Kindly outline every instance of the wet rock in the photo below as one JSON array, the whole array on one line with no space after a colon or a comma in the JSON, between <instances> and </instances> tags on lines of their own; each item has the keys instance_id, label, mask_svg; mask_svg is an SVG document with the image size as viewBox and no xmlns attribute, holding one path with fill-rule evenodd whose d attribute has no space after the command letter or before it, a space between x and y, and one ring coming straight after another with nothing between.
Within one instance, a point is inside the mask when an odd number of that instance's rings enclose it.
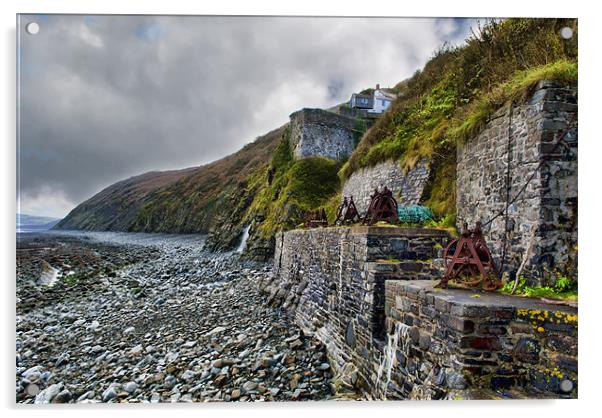
<instances>
[{"instance_id":1,"label":"wet rock","mask_svg":"<svg viewBox=\"0 0 602 418\"><path fill-rule=\"evenodd\" d=\"M102 394L102 400L103 402L107 402L117 397L117 391L115 387L111 386L105 390Z\"/></svg>"},{"instance_id":2,"label":"wet rock","mask_svg":"<svg viewBox=\"0 0 602 418\"><path fill-rule=\"evenodd\" d=\"M64 353L56 360L55 365L55 367L59 367L68 363L70 357L68 353Z\"/></svg>"},{"instance_id":3,"label":"wet rock","mask_svg":"<svg viewBox=\"0 0 602 418\"><path fill-rule=\"evenodd\" d=\"M214 386L219 387L223 386L225 384L228 379L227 375L223 374L219 374L214 380L213 382Z\"/></svg>"},{"instance_id":4,"label":"wet rock","mask_svg":"<svg viewBox=\"0 0 602 418\"><path fill-rule=\"evenodd\" d=\"M318 370L325 371L330 369L330 365L327 363L321 363L317 368Z\"/></svg>"},{"instance_id":5,"label":"wet rock","mask_svg":"<svg viewBox=\"0 0 602 418\"><path fill-rule=\"evenodd\" d=\"M128 394L133 394L136 390L138 388L138 384L132 381L131 381L127 383L126 383L123 388L125 392L130 393Z\"/></svg>"},{"instance_id":6,"label":"wet rock","mask_svg":"<svg viewBox=\"0 0 602 418\"><path fill-rule=\"evenodd\" d=\"M130 349L130 354L133 355L139 355L141 352L142 354L143 349L142 345L137 345Z\"/></svg>"},{"instance_id":7,"label":"wet rock","mask_svg":"<svg viewBox=\"0 0 602 418\"><path fill-rule=\"evenodd\" d=\"M204 335L207 336L212 336L220 333L226 330L224 327L219 326L217 327L216 327Z\"/></svg>"},{"instance_id":8,"label":"wet rock","mask_svg":"<svg viewBox=\"0 0 602 418\"><path fill-rule=\"evenodd\" d=\"M51 402L53 398L57 396L61 391L63 387L63 383L57 383L59 384L54 384L39 392L36 396L34 402L36 404L46 404Z\"/></svg>"},{"instance_id":9,"label":"wet rock","mask_svg":"<svg viewBox=\"0 0 602 418\"><path fill-rule=\"evenodd\" d=\"M70 391L66 389L65 389L60 392L53 398L51 402L54 403L67 403L72 399L72 395Z\"/></svg>"},{"instance_id":10,"label":"wet rock","mask_svg":"<svg viewBox=\"0 0 602 418\"><path fill-rule=\"evenodd\" d=\"M299 348L303 346L303 342L300 339L296 339L289 344L290 348L295 349Z\"/></svg>"},{"instance_id":11,"label":"wet rock","mask_svg":"<svg viewBox=\"0 0 602 418\"><path fill-rule=\"evenodd\" d=\"M256 389L258 385L257 383L252 381L248 381L243 384L242 388L245 392L249 392L254 390Z\"/></svg>"},{"instance_id":12,"label":"wet rock","mask_svg":"<svg viewBox=\"0 0 602 418\"><path fill-rule=\"evenodd\" d=\"M78 275L80 267L88 269L85 284L73 286L51 295L42 290L29 291L24 279L18 279L17 367L16 372L17 402L33 402L39 395L39 400L84 403L107 402L190 402L223 400L246 401L303 399L327 399L330 395L330 373L319 368L325 362L324 347L307 337L279 311L267 306L256 283L270 274L270 267L250 262L242 265L237 256L202 253L196 240L175 250L170 238L181 243L182 237L161 238L153 233L151 245L122 245L104 247L96 242L77 241L76 247L66 247L65 260L76 253L86 261L83 267L75 262L52 261L52 265L69 264ZM110 279L102 271L103 263L123 263L122 267L111 264L110 269L117 274ZM68 388L47 386L49 382L68 382ZM22 304L27 298L43 301L44 305ZM43 394L26 388L33 384L48 391ZM144 289L145 298L135 299L132 292ZM298 374L295 389L289 389L289 379ZM94 260L85 259L86 254L94 254ZM119 239L131 239L128 234L122 234ZM80 251L77 246L87 246L87 251ZM161 298L164 303L155 305Z\"/></svg>"},{"instance_id":13,"label":"wet rock","mask_svg":"<svg viewBox=\"0 0 602 418\"><path fill-rule=\"evenodd\" d=\"M194 379L195 375L195 373L194 372L190 370L187 370L181 375L181 379L188 382Z\"/></svg>"}]
</instances>

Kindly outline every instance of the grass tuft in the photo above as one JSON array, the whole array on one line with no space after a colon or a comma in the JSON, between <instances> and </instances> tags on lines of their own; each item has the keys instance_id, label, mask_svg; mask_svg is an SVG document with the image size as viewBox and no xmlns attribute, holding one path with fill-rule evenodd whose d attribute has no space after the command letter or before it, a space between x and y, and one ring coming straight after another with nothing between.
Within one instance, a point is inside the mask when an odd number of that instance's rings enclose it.
<instances>
[{"instance_id":1,"label":"grass tuft","mask_svg":"<svg viewBox=\"0 0 602 418\"><path fill-rule=\"evenodd\" d=\"M455 162L457 145L470 140L481 131L492 114L507 103L520 103L528 98L540 80L553 80L565 83L574 83L577 79L577 19L508 19L501 21L489 21L475 30L463 46L455 47L444 46L436 52L423 69L395 87L398 97L391 106L363 136L358 146L339 174L342 179L347 179L357 170L386 161L397 161L406 172L423 159L431 162L432 174L424 202L440 217L455 213ZM564 40L558 34L561 28L566 26L571 27L575 35L569 40Z\"/></svg>"}]
</instances>

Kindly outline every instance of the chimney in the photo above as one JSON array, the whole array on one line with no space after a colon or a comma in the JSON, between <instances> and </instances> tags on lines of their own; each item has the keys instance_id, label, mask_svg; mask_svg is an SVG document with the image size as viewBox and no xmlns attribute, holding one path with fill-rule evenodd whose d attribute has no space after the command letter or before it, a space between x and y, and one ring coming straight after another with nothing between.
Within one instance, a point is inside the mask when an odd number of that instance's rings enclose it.
<instances>
[{"instance_id":1,"label":"chimney","mask_svg":"<svg viewBox=\"0 0 602 418\"><path fill-rule=\"evenodd\" d=\"M376 90L379 90L380 88L380 84L376 84Z\"/></svg>"}]
</instances>

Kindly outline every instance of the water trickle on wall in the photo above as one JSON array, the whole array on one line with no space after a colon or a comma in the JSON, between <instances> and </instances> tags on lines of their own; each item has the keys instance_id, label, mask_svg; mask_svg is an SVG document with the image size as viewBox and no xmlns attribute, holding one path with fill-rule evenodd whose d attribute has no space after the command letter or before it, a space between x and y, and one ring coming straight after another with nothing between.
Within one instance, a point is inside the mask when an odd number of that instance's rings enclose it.
<instances>
[{"instance_id":1,"label":"water trickle on wall","mask_svg":"<svg viewBox=\"0 0 602 418\"><path fill-rule=\"evenodd\" d=\"M396 322L395 325L394 332L387 335L387 344L384 349L381 362L377 371L376 385L383 385L377 389L377 393L383 401L387 399L387 391L389 383L391 379L391 373L395 360L396 352L398 347L400 336L405 341L409 328L409 326L400 322Z\"/></svg>"}]
</instances>

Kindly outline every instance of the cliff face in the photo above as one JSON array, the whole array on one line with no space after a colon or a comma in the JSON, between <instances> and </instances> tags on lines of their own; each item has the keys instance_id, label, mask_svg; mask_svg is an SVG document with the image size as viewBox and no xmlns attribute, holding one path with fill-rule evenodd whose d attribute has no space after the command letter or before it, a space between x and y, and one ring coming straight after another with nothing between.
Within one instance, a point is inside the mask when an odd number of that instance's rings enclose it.
<instances>
[{"instance_id":1,"label":"cliff face","mask_svg":"<svg viewBox=\"0 0 602 418\"><path fill-rule=\"evenodd\" d=\"M128 230L131 223L137 213L152 193L170 185L193 172L195 168L181 170L158 172L151 172L136 176L113 184L79 205L57 224L53 229L111 230Z\"/></svg>"},{"instance_id":2,"label":"cliff face","mask_svg":"<svg viewBox=\"0 0 602 418\"><path fill-rule=\"evenodd\" d=\"M184 233L208 233L207 248L216 251L232 249L236 246L244 229L250 227L245 254L257 259L268 259L274 252L276 232L298 227L307 211L325 208L331 224L343 192L364 200L373 187L388 184L401 194L402 202L418 203L430 207L438 218L439 226L456 226L456 148L478 135L494 112L510 103L524 103L540 80L555 80L571 84L577 80L577 22L573 19L509 19L501 22L489 22L482 30L482 35L469 38L464 46L440 49L421 71L394 87L399 98L375 121L366 121L359 117L344 117L335 113L346 113L337 108L328 110L304 109L291 115L291 122L265 135L236 153L208 165L181 171L146 174L117 183L77 207L59 224L58 228ZM557 34L563 26L572 27L576 35L570 40L562 40Z\"/></svg>"},{"instance_id":3,"label":"cliff face","mask_svg":"<svg viewBox=\"0 0 602 418\"><path fill-rule=\"evenodd\" d=\"M279 128L259 138L236 153L206 165L182 170L147 173L113 184L79 205L66 216L55 228L60 229L111 230L149 232L197 233L207 233L229 210L226 205L230 200L233 193L245 192L249 176L269 163L273 151L281 139L283 129Z\"/></svg>"}]
</instances>

